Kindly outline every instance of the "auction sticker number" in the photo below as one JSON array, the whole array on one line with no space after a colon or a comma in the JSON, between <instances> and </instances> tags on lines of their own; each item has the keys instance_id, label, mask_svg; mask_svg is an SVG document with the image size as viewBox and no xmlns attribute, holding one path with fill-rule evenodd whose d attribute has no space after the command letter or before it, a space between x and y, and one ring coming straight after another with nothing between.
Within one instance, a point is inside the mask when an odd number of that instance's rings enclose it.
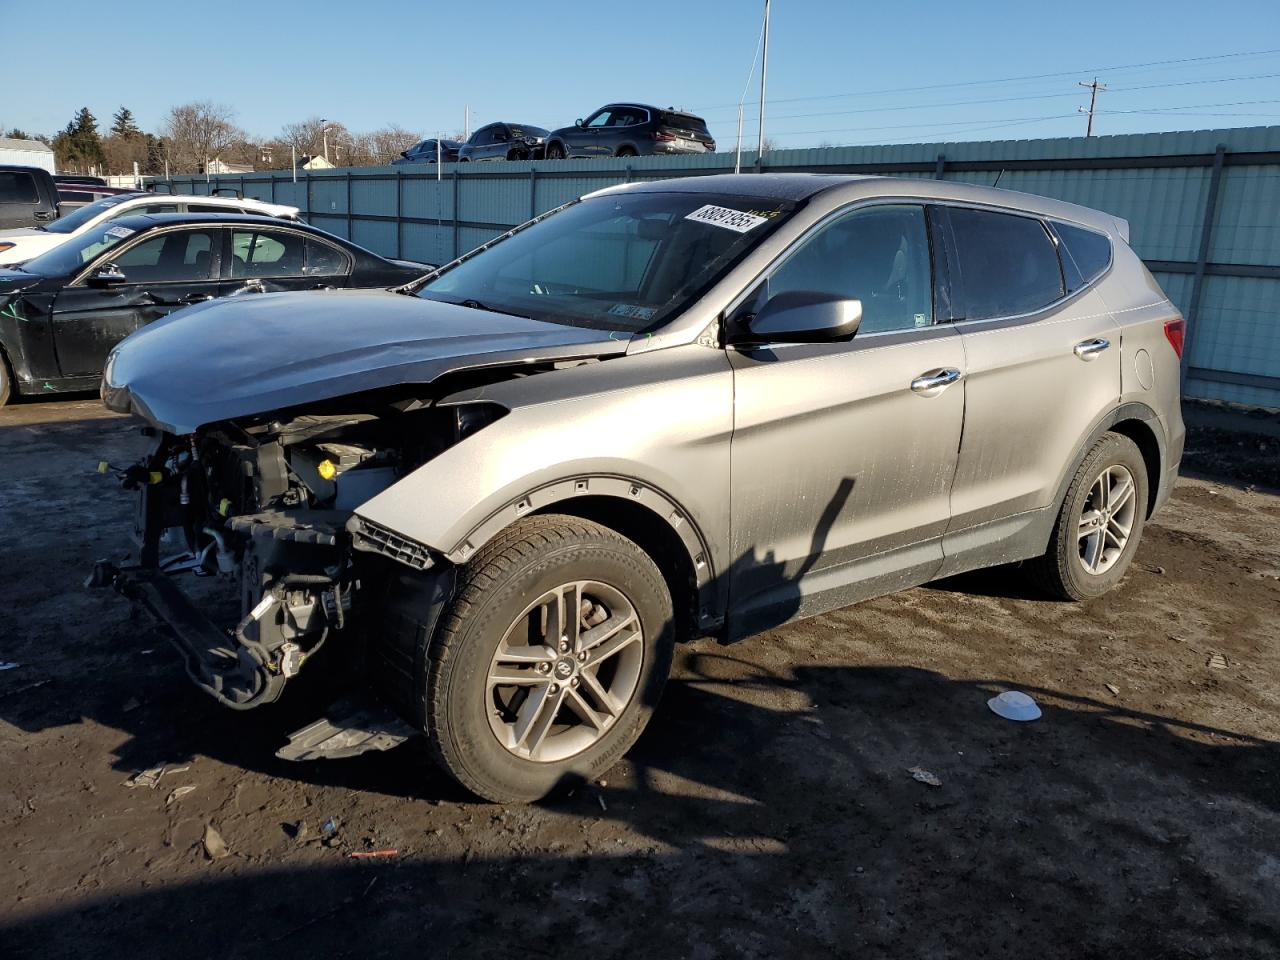
<instances>
[{"instance_id":1,"label":"auction sticker number","mask_svg":"<svg viewBox=\"0 0 1280 960\"><path fill-rule=\"evenodd\" d=\"M710 224L741 233L745 233L766 222L767 218L755 214L715 205L707 204L685 216L685 219Z\"/></svg>"}]
</instances>

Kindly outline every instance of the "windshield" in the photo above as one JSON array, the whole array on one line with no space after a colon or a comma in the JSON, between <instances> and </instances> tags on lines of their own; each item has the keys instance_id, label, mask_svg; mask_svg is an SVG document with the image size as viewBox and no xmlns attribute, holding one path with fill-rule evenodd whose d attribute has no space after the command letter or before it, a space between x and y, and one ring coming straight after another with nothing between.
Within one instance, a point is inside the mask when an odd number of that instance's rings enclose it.
<instances>
[{"instance_id":1,"label":"windshield","mask_svg":"<svg viewBox=\"0 0 1280 960\"><path fill-rule=\"evenodd\" d=\"M134 229L116 223L102 225L70 239L42 255L23 264L23 269L29 272L49 276L61 276L73 273L83 265L103 251L136 233Z\"/></svg>"},{"instance_id":2,"label":"windshield","mask_svg":"<svg viewBox=\"0 0 1280 960\"><path fill-rule=\"evenodd\" d=\"M45 230L52 233L69 234L74 232L97 217L118 206L140 195L138 194L123 194L104 198L84 206L43 226Z\"/></svg>"},{"instance_id":3,"label":"windshield","mask_svg":"<svg viewBox=\"0 0 1280 960\"><path fill-rule=\"evenodd\" d=\"M525 229L439 275L417 291L419 296L569 325L634 333L656 327L684 309L789 216L795 205L781 201L708 194L626 192L587 199Z\"/></svg>"}]
</instances>

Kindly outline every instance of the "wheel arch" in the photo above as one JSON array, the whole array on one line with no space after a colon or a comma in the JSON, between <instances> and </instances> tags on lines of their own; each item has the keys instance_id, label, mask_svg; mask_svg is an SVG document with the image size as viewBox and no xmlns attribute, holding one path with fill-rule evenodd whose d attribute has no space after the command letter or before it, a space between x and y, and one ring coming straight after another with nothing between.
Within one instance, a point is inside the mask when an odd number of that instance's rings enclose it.
<instances>
[{"instance_id":1,"label":"wheel arch","mask_svg":"<svg viewBox=\"0 0 1280 960\"><path fill-rule=\"evenodd\" d=\"M1097 422L1078 447L1071 461L1067 466L1054 502L1054 515L1060 509L1071 480L1090 450L1106 432L1116 432L1129 438L1138 446L1148 473L1148 501L1145 515L1149 518L1165 498L1160 486L1165 482L1166 440L1162 424L1156 412L1144 403L1130 402L1112 409Z\"/></svg>"},{"instance_id":2,"label":"wheel arch","mask_svg":"<svg viewBox=\"0 0 1280 960\"><path fill-rule=\"evenodd\" d=\"M480 548L517 520L530 515L565 514L591 520L632 540L651 557L660 568L671 592L680 636L691 636L693 631L714 630L724 618L711 556L704 534L689 512L670 496L647 482L625 477L605 475L583 475L546 484L503 506L475 527L466 539L445 556L454 563L466 562Z\"/></svg>"}]
</instances>

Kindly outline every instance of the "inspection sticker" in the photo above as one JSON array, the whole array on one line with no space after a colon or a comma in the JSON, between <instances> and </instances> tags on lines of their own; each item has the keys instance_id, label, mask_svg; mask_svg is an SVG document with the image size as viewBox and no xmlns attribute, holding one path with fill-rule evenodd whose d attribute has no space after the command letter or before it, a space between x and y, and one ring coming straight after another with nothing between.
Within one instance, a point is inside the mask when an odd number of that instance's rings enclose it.
<instances>
[{"instance_id":1,"label":"inspection sticker","mask_svg":"<svg viewBox=\"0 0 1280 960\"><path fill-rule=\"evenodd\" d=\"M105 234L120 239L124 239L136 232L135 230L121 226L114 226L106 229Z\"/></svg>"},{"instance_id":2,"label":"inspection sticker","mask_svg":"<svg viewBox=\"0 0 1280 960\"><path fill-rule=\"evenodd\" d=\"M740 233L745 233L766 222L767 218L751 213L708 204L686 215L685 219L711 224Z\"/></svg>"}]
</instances>

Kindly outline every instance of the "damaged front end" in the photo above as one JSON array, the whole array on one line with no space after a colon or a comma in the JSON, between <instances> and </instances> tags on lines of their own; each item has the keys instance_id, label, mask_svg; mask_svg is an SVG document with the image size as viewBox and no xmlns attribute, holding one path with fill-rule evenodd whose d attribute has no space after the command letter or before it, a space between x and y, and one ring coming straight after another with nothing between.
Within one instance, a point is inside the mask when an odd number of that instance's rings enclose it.
<instances>
[{"instance_id":1,"label":"damaged front end","mask_svg":"<svg viewBox=\"0 0 1280 960\"><path fill-rule=\"evenodd\" d=\"M353 510L423 463L507 412L490 402L445 407L427 400L373 396L326 401L301 411L239 418L178 435L148 426L151 448L139 463L114 471L124 487L140 491L135 528L141 562L123 568L99 560L89 582L113 587L151 611L183 653L190 676L199 687L230 708L244 711L279 699L287 684L329 644L342 645L348 663L368 659L367 645L358 641L370 631L389 584L400 575L449 576L448 563L425 547L354 517ZM187 589L178 587L178 576L189 577Z\"/></svg>"}]
</instances>

